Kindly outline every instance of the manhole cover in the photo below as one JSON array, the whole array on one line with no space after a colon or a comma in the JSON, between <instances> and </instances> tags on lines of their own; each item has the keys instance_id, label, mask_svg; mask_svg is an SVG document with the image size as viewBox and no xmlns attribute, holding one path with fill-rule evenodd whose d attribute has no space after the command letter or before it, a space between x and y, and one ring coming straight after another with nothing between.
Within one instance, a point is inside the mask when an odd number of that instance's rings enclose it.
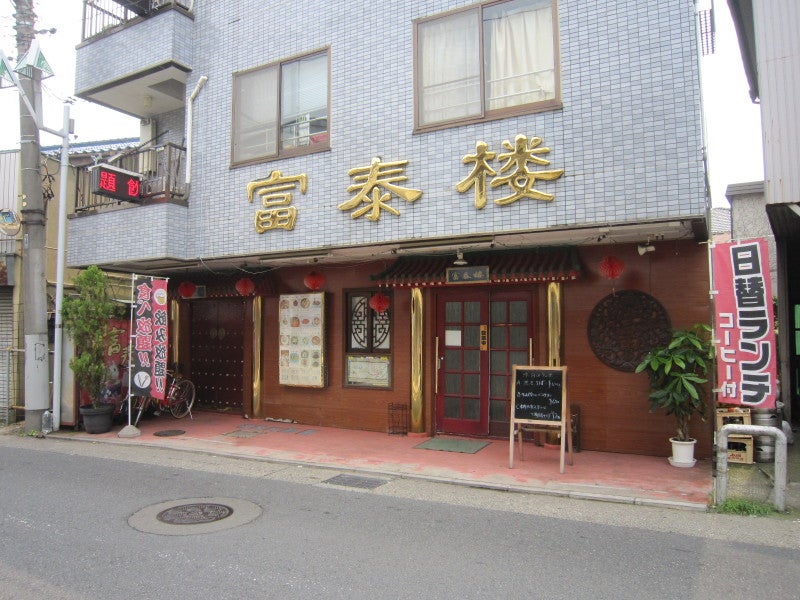
<instances>
[{"instance_id":1,"label":"manhole cover","mask_svg":"<svg viewBox=\"0 0 800 600\"><path fill-rule=\"evenodd\" d=\"M229 529L248 523L261 515L262 508L253 502L232 498L189 498L159 503L139 510L127 520L130 525L141 532L166 535L188 535L208 533Z\"/></svg>"},{"instance_id":2,"label":"manhole cover","mask_svg":"<svg viewBox=\"0 0 800 600\"><path fill-rule=\"evenodd\" d=\"M164 437L177 436L184 434L186 432L183 430L162 430L154 433L154 436Z\"/></svg>"},{"instance_id":3,"label":"manhole cover","mask_svg":"<svg viewBox=\"0 0 800 600\"><path fill-rule=\"evenodd\" d=\"M209 523L222 520L233 514L233 509L227 505L212 503L193 503L191 504L184 504L167 509L159 513L156 517L159 521L170 524L180 525L205 523Z\"/></svg>"},{"instance_id":4,"label":"manhole cover","mask_svg":"<svg viewBox=\"0 0 800 600\"><path fill-rule=\"evenodd\" d=\"M326 483L343 486L365 489L374 489L386 483L386 480L353 475L341 474L324 481Z\"/></svg>"}]
</instances>

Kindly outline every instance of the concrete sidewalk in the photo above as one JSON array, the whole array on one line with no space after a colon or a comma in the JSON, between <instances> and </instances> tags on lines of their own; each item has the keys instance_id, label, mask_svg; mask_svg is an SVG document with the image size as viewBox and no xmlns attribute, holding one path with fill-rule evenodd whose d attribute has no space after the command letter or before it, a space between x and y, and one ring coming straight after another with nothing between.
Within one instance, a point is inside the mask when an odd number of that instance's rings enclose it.
<instances>
[{"instance_id":1,"label":"concrete sidewalk","mask_svg":"<svg viewBox=\"0 0 800 600\"><path fill-rule=\"evenodd\" d=\"M118 444L145 445L294 464L307 464L364 474L419 478L462 485L519 492L706 511L712 496L713 484L710 461L699 461L692 469L671 467L666 458L585 451L575 453L573 465L566 464L564 474L559 473L560 451L526 442L524 450L525 460L520 460L517 446L514 451L514 467L509 469L509 441L440 436L434 438L455 440L458 451L431 450L418 447L432 437L413 435L394 435L251 419L211 412L196 412L193 419L176 420L166 415L140 421L141 436L119 438L120 424L104 435L62 430L47 437Z\"/></svg>"}]
</instances>

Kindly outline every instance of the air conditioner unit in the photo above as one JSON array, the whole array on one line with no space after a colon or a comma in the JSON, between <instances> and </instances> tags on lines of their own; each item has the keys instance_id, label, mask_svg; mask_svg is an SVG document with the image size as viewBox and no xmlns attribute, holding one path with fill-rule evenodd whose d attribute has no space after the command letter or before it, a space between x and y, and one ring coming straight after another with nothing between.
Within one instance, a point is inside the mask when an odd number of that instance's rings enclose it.
<instances>
[{"instance_id":1,"label":"air conditioner unit","mask_svg":"<svg viewBox=\"0 0 800 600\"><path fill-rule=\"evenodd\" d=\"M166 192L166 183L164 177L156 177L154 178L147 179L142 182L142 196L147 197L158 195Z\"/></svg>"}]
</instances>

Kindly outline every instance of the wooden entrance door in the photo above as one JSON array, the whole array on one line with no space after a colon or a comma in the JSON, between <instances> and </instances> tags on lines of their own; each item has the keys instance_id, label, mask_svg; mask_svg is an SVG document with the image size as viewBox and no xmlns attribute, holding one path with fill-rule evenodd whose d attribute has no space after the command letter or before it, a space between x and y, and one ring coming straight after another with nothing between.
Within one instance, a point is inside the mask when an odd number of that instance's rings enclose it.
<instances>
[{"instance_id":1,"label":"wooden entrance door","mask_svg":"<svg viewBox=\"0 0 800 600\"><path fill-rule=\"evenodd\" d=\"M530 292L494 292L462 289L439 293L437 300L437 323L436 328L438 340L436 403L436 428L437 432L471 435L508 435L510 383L513 365L529 365L532 360L532 301Z\"/></svg>"},{"instance_id":2,"label":"wooden entrance door","mask_svg":"<svg viewBox=\"0 0 800 600\"><path fill-rule=\"evenodd\" d=\"M244 403L244 341L245 299L225 299L201 300L192 303L191 324L191 377L196 387L196 403L201 407L216 410L229 410L235 414L242 412Z\"/></svg>"}]
</instances>

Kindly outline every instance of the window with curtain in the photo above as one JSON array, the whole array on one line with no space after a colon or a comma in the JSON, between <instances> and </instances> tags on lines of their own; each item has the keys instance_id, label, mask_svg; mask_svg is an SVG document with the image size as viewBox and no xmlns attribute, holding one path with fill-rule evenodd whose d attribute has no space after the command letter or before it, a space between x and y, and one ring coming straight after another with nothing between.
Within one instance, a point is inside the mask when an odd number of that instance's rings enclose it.
<instances>
[{"instance_id":1,"label":"window with curtain","mask_svg":"<svg viewBox=\"0 0 800 600\"><path fill-rule=\"evenodd\" d=\"M416 86L417 126L423 128L455 122L489 119L558 106L558 89L554 24L554 8L551 0L512 0L507 2L478 5L462 11L418 21L416 25Z\"/></svg>"},{"instance_id":2,"label":"window with curtain","mask_svg":"<svg viewBox=\"0 0 800 600\"><path fill-rule=\"evenodd\" d=\"M232 164L246 163L328 149L329 145L328 108L329 96L329 55L326 51L237 73L233 75L232 142Z\"/></svg>"}]
</instances>

